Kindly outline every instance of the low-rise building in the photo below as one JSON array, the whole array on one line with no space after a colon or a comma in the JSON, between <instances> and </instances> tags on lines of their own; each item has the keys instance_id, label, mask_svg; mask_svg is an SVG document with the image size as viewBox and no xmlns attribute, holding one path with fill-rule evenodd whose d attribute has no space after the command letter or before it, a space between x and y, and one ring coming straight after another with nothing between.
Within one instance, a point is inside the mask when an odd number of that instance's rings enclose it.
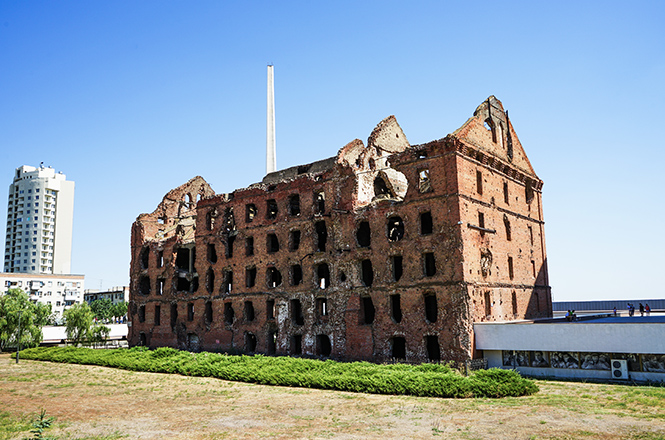
<instances>
[{"instance_id":1,"label":"low-rise building","mask_svg":"<svg viewBox=\"0 0 665 440\"><path fill-rule=\"evenodd\" d=\"M129 286L116 286L107 290L89 289L84 290L84 300L89 304L97 300L108 299L114 304L125 302L129 301Z\"/></svg>"},{"instance_id":2,"label":"low-rise building","mask_svg":"<svg viewBox=\"0 0 665 440\"><path fill-rule=\"evenodd\" d=\"M0 295L4 295L9 289L15 288L19 288L26 292L34 303L41 303L51 305L52 311L55 315L56 319L61 319L64 311L70 306L76 303L81 303L84 299L84 275L61 274L57 275L53 274L0 273Z\"/></svg>"}]
</instances>

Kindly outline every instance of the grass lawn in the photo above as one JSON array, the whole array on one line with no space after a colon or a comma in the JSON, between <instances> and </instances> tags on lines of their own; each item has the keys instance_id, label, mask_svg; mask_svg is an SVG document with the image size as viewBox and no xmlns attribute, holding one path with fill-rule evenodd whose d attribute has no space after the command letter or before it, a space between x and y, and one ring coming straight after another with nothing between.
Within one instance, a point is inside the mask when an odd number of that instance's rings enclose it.
<instances>
[{"instance_id":1,"label":"grass lawn","mask_svg":"<svg viewBox=\"0 0 665 440\"><path fill-rule=\"evenodd\" d=\"M360 439L446 438L459 439L665 439L665 388L659 387L537 381L540 392L524 397L457 399L369 394L240 383L211 378L128 371L103 367L22 360L17 366L9 354L0 354L0 439L29 439L30 422L43 409L56 420L45 435L59 439L246 439L267 438L290 439L320 439L331 438Z\"/></svg>"}]
</instances>

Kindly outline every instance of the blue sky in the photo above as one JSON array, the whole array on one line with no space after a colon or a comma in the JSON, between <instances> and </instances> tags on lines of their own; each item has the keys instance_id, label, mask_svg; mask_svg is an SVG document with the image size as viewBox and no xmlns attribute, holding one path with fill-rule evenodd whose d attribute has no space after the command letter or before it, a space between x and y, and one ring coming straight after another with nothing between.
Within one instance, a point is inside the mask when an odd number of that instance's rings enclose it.
<instances>
[{"instance_id":1,"label":"blue sky","mask_svg":"<svg viewBox=\"0 0 665 440\"><path fill-rule=\"evenodd\" d=\"M138 214L153 211L165 193L196 175L202 175L219 194L259 181L264 175L266 64L275 64L278 169L327 157L355 138L366 140L376 123L394 113L412 145L440 138L458 128L489 95L496 95L503 103L538 175L544 180L544 208L550 276L554 300L665 298L662 264L665 173L661 170L665 157L662 131L665 112L665 2L653 1L615 2L391 2L69 1L4 1L0 2L0 152L0 200L4 200L16 166L46 163L76 182L72 271L85 274L88 289L128 284L130 228Z\"/></svg>"}]
</instances>

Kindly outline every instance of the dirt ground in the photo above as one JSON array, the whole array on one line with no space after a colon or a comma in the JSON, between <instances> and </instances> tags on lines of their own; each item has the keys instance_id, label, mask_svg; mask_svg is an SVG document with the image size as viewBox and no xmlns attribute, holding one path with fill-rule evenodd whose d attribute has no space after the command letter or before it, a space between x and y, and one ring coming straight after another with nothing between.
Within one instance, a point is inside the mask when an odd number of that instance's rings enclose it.
<instances>
[{"instance_id":1,"label":"dirt ground","mask_svg":"<svg viewBox=\"0 0 665 440\"><path fill-rule=\"evenodd\" d=\"M541 391L533 396L518 398L460 400L376 395L255 385L213 379L151 373L139 373L100 367L49 363L23 360L17 366L7 353L0 356L0 403L3 411L19 416L37 414L42 409L56 418L56 425L47 434L61 438L201 439L256 439L265 438L288 439L427 439L435 437L458 439L665 439L665 389L616 385L538 381ZM24 433L13 438L26 438Z\"/></svg>"}]
</instances>

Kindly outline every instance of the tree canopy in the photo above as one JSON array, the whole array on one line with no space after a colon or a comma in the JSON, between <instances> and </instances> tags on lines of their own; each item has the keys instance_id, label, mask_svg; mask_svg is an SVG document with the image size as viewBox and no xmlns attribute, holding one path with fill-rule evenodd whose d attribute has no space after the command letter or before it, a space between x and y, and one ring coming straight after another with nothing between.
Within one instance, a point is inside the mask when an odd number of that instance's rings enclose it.
<instances>
[{"instance_id":1,"label":"tree canopy","mask_svg":"<svg viewBox=\"0 0 665 440\"><path fill-rule=\"evenodd\" d=\"M99 299L91 302L90 307L95 317L99 320L103 320L110 319L114 308L112 301L109 299Z\"/></svg>"},{"instance_id":2,"label":"tree canopy","mask_svg":"<svg viewBox=\"0 0 665 440\"><path fill-rule=\"evenodd\" d=\"M87 303L83 302L72 305L69 309L65 310L64 314L67 339L77 344L85 341L96 342L101 342L108 337L110 330L108 327L100 325L93 325L93 321L95 314Z\"/></svg>"},{"instance_id":3,"label":"tree canopy","mask_svg":"<svg viewBox=\"0 0 665 440\"><path fill-rule=\"evenodd\" d=\"M9 289L5 295L0 296L0 352L10 347L16 347L19 340L19 311L20 313L20 343L21 347L36 347L42 340L42 327L48 323L51 313L51 306L47 304L37 303L30 301L28 294L19 289Z\"/></svg>"}]
</instances>

